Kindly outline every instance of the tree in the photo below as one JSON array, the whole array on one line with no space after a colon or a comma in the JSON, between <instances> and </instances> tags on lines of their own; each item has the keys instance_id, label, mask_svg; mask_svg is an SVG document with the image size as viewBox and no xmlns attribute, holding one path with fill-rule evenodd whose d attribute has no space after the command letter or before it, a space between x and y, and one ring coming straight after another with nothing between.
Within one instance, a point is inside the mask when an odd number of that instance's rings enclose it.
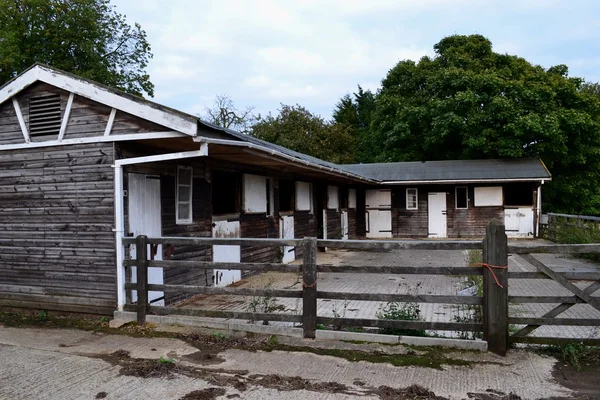
<instances>
[{"instance_id":1,"label":"tree","mask_svg":"<svg viewBox=\"0 0 600 400\"><path fill-rule=\"evenodd\" d=\"M434 58L424 57L418 62L401 61L387 74L378 93L371 126L376 145L372 150L377 161L400 161L494 158L540 157L553 174L553 182L543 187L544 203L547 210L578 213L600 214L600 100L588 90L582 90L583 79L568 77L568 67L560 65L546 69L529 63L524 58L492 52L492 43L481 35L463 36L456 35L445 38L434 46L435 54Z\"/></svg>"},{"instance_id":2,"label":"tree","mask_svg":"<svg viewBox=\"0 0 600 400\"><path fill-rule=\"evenodd\" d=\"M325 121L322 117L313 114L300 105L292 106L282 104L278 114L275 118L270 114L265 118L261 118L252 128L251 135L264 140L328 161L336 163L351 163L355 161L354 155L355 151L355 139L350 130L344 125Z\"/></svg>"},{"instance_id":3,"label":"tree","mask_svg":"<svg viewBox=\"0 0 600 400\"><path fill-rule=\"evenodd\" d=\"M373 111L375 110L375 96L370 90L364 91L359 84L358 91L352 94L354 95L347 94L340 99L333 112L333 118L336 123L344 125L348 127L356 138L357 145L356 148L356 160L362 162L371 162L375 160L370 150L373 145L370 129Z\"/></svg>"},{"instance_id":4,"label":"tree","mask_svg":"<svg viewBox=\"0 0 600 400\"><path fill-rule=\"evenodd\" d=\"M238 110L229 96L225 95L217 95L212 108L207 108L206 111L208 122L224 128L236 130L243 133L247 133L255 119L258 118L253 115L254 107L247 107L243 110Z\"/></svg>"},{"instance_id":5,"label":"tree","mask_svg":"<svg viewBox=\"0 0 600 400\"><path fill-rule=\"evenodd\" d=\"M151 48L146 38L146 34L137 23L132 26L127 23L125 17L117 12L108 0L0 0L0 85L5 83L35 63L46 64L133 94L153 96L154 87L146 70L148 62L152 57Z\"/></svg>"}]
</instances>

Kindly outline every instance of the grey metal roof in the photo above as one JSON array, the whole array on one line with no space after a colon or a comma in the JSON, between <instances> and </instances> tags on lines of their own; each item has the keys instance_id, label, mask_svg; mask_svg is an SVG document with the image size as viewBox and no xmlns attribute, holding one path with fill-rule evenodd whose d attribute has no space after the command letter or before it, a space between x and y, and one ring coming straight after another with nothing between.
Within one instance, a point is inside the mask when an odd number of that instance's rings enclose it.
<instances>
[{"instance_id":1,"label":"grey metal roof","mask_svg":"<svg viewBox=\"0 0 600 400\"><path fill-rule=\"evenodd\" d=\"M520 159L458 160L442 161L408 162L361 164L348 164L342 166L347 170L363 176L382 181L408 182L431 181L444 181L511 180L515 179L524 180L551 180L551 175L541 160L533 158L522 158Z\"/></svg>"}]
</instances>

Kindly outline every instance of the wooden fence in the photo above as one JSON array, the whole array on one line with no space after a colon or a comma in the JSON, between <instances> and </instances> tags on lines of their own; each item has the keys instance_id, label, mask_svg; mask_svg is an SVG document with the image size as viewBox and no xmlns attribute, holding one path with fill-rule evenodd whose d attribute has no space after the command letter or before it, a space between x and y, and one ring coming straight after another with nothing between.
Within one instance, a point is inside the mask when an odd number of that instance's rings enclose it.
<instances>
[{"instance_id":1,"label":"wooden fence","mask_svg":"<svg viewBox=\"0 0 600 400\"><path fill-rule=\"evenodd\" d=\"M504 355L510 342L526 342L539 343L548 338L536 338L527 336L541 325L583 325L600 326L600 319L569 319L555 318L558 314L576 304L585 302L600 311L599 299L591 296L600 286L600 275L594 273L580 274L573 272L563 275L556 273L536 259L530 253L600 253L600 245L593 244L569 245L547 245L532 247L508 246L503 223L493 220L487 227L487 234L483 241L425 241L318 240L315 238L283 239L149 238L144 236L123 239L123 244L135 244L138 250L136 260L125 260L124 266L137 266L137 283L126 283L126 290L137 290L138 298L137 304L126 304L125 310L137 312L138 323L144 323L147 314L164 315L179 315L302 323L304 338L315 338L317 325L376 327L383 328L482 332L490 351ZM443 275L453 276L470 275L483 275L483 296L462 296L362 293L318 291L317 273L345 273ZM481 305L483 322L442 322L322 317L317 315L317 299ZM360 250L468 250L483 249L483 263L476 268L471 267L357 266L341 266L321 265L317 263L317 247L338 248ZM252 270L257 271L302 272L302 290L280 290L233 287L222 288L191 285L167 285L147 284L148 267ZM277 263L219 263L203 261L147 260L147 245L203 245L303 246L303 265L289 265ZM155 291L213 295L263 296L302 299L302 314L263 313L196 309L148 305L148 291ZM508 278L521 279L553 279L572 292L572 297L508 297ZM509 318L508 301L518 303L562 303L557 307L540 318ZM508 272L508 252L519 254L537 268L538 272ZM584 290L579 289L567 279L590 279L596 281ZM528 325L509 337L509 324Z\"/></svg>"},{"instance_id":2,"label":"wooden fence","mask_svg":"<svg viewBox=\"0 0 600 400\"><path fill-rule=\"evenodd\" d=\"M541 232L542 237L552 240L556 240L556 236L557 230L561 227L570 226L584 229L600 231L600 217L582 215L578 215L554 213L547 213L546 216L547 221L540 224Z\"/></svg>"}]
</instances>

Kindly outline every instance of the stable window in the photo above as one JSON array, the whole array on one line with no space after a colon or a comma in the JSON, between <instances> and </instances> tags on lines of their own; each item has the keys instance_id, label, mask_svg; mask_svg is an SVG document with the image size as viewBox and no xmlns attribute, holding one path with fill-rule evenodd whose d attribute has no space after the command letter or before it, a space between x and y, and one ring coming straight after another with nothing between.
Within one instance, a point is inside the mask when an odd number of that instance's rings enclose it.
<instances>
[{"instance_id":1,"label":"stable window","mask_svg":"<svg viewBox=\"0 0 600 400\"><path fill-rule=\"evenodd\" d=\"M496 186L492 187L474 187L474 204L476 207L481 206L503 206L503 194L501 186Z\"/></svg>"},{"instance_id":2,"label":"stable window","mask_svg":"<svg viewBox=\"0 0 600 400\"><path fill-rule=\"evenodd\" d=\"M191 167L178 166L177 171L176 194L176 224L189 224L193 222L192 213L192 190L193 168Z\"/></svg>"},{"instance_id":3,"label":"stable window","mask_svg":"<svg viewBox=\"0 0 600 400\"><path fill-rule=\"evenodd\" d=\"M294 181L284 180L279 180L279 208L280 212L287 212L294 211L295 185Z\"/></svg>"},{"instance_id":4,"label":"stable window","mask_svg":"<svg viewBox=\"0 0 600 400\"><path fill-rule=\"evenodd\" d=\"M456 187L455 190L455 205L456 209L467 209L468 207L468 191L467 187Z\"/></svg>"},{"instance_id":5,"label":"stable window","mask_svg":"<svg viewBox=\"0 0 600 400\"><path fill-rule=\"evenodd\" d=\"M349 189L348 192L348 208L353 209L357 208L356 207L356 189Z\"/></svg>"},{"instance_id":6,"label":"stable window","mask_svg":"<svg viewBox=\"0 0 600 400\"><path fill-rule=\"evenodd\" d=\"M304 182L296 182L296 211L308 211L312 212L313 207L312 205L313 201L313 197L312 184Z\"/></svg>"},{"instance_id":7,"label":"stable window","mask_svg":"<svg viewBox=\"0 0 600 400\"><path fill-rule=\"evenodd\" d=\"M237 173L218 171L213 171L211 179L212 189L212 194L211 201L213 214L217 215L236 214L240 212L241 198L241 174Z\"/></svg>"},{"instance_id":8,"label":"stable window","mask_svg":"<svg viewBox=\"0 0 600 400\"><path fill-rule=\"evenodd\" d=\"M512 183L504 186L504 206L533 206L534 202L534 192L535 188L533 184L529 183Z\"/></svg>"},{"instance_id":9,"label":"stable window","mask_svg":"<svg viewBox=\"0 0 600 400\"><path fill-rule=\"evenodd\" d=\"M418 210L418 189L416 188L407 188L406 191L406 209L409 210Z\"/></svg>"},{"instance_id":10,"label":"stable window","mask_svg":"<svg viewBox=\"0 0 600 400\"><path fill-rule=\"evenodd\" d=\"M328 189L327 194L328 192L327 207L329 209L333 209L338 210L339 208L339 188L336 186L328 186Z\"/></svg>"},{"instance_id":11,"label":"stable window","mask_svg":"<svg viewBox=\"0 0 600 400\"><path fill-rule=\"evenodd\" d=\"M58 135L60 131L62 121L61 114L61 98L59 94L48 95L29 98L29 133L32 137L37 136Z\"/></svg>"},{"instance_id":12,"label":"stable window","mask_svg":"<svg viewBox=\"0 0 600 400\"><path fill-rule=\"evenodd\" d=\"M243 178L244 184L244 197L243 202L244 208L244 212L249 213L267 213L267 179L263 176L244 174Z\"/></svg>"}]
</instances>

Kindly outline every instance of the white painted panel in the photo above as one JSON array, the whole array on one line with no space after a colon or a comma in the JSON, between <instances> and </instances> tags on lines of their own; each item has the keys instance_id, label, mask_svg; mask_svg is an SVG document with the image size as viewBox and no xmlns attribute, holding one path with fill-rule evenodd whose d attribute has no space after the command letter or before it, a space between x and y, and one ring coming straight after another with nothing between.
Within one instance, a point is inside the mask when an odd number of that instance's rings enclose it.
<instances>
[{"instance_id":1,"label":"white painted panel","mask_svg":"<svg viewBox=\"0 0 600 400\"><path fill-rule=\"evenodd\" d=\"M156 177L143 174L128 173L128 194L129 204L128 208L129 228L135 238L139 235L145 235L149 237L162 237L161 210L160 180ZM163 268L151 267L148 270L148 282L152 284L163 284ZM162 245L153 248L149 245L147 251L148 259L162 260ZM155 305L164 305L164 300L153 301L163 297L165 293L156 291L148 291L148 300ZM131 279L132 283L137 283L137 271L135 267L131 267ZM137 293L133 290L132 300L137 302ZM132 259L136 257L136 251L132 250L131 255Z\"/></svg>"},{"instance_id":2,"label":"white painted panel","mask_svg":"<svg viewBox=\"0 0 600 400\"><path fill-rule=\"evenodd\" d=\"M348 212L346 211L342 211L341 214L341 224L342 240L348 240L349 238L348 223Z\"/></svg>"},{"instance_id":3,"label":"white painted panel","mask_svg":"<svg viewBox=\"0 0 600 400\"><path fill-rule=\"evenodd\" d=\"M348 208L353 209L357 208L356 207L356 189L349 189L348 192Z\"/></svg>"},{"instance_id":4,"label":"white painted panel","mask_svg":"<svg viewBox=\"0 0 600 400\"><path fill-rule=\"evenodd\" d=\"M280 238L285 239L294 239L294 216L282 216L280 220ZM290 263L295 261L295 252L293 246L283 246L282 249L283 253L282 262L285 263Z\"/></svg>"},{"instance_id":5,"label":"white painted panel","mask_svg":"<svg viewBox=\"0 0 600 400\"><path fill-rule=\"evenodd\" d=\"M327 231L328 233L327 226L327 210L322 210L323 218L323 231L322 233L323 239L328 239Z\"/></svg>"},{"instance_id":6,"label":"white painted panel","mask_svg":"<svg viewBox=\"0 0 600 400\"><path fill-rule=\"evenodd\" d=\"M228 245L213 245L213 262L230 262L239 263L241 258L240 246ZM236 238L240 237L240 221L228 221L213 221L213 238ZM227 286L241 279L241 270L221 269L214 269L214 286L221 287Z\"/></svg>"},{"instance_id":7,"label":"white painted panel","mask_svg":"<svg viewBox=\"0 0 600 400\"><path fill-rule=\"evenodd\" d=\"M474 187L474 206L499 206L503 205L503 194L501 185L494 187Z\"/></svg>"},{"instance_id":8,"label":"white painted panel","mask_svg":"<svg viewBox=\"0 0 600 400\"><path fill-rule=\"evenodd\" d=\"M301 211L312 211L312 186L310 183L302 182L296 182L296 210Z\"/></svg>"},{"instance_id":9,"label":"white painted panel","mask_svg":"<svg viewBox=\"0 0 600 400\"><path fill-rule=\"evenodd\" d=\"M447 227L446 204L446 192L441 192L439 193L428 193L428 236L431 237L443 238L447 237Z\"/></svg>"},{"instance_id":10,"label":"white painted panel","mask_svg":"<svg viewBox=\"0 0 600 400\"><path fill-rule=\"evenodd\" d=\"M534 210L530 207L521 207L517 208L505 208L505 227L507 236L515 237L518 236L533 236L534 232Z\"/></svg>"},{"instance_id":11,"label":"white painted panel","mask_svg":"<svg viewBox=\"0 0 600 400\"><path fill-rule=\"evenodd\" d=\"M391 189L385 190L366 190L366 209L391 209Z\"/></svg>"},{"instance_id":12,"label":"white painted panel","mask_svg":"<svg viewBox=\"0 0 600 400\"><path fill-rule=\"evenodd\" d=\"M267 213L267 200L266 177L248 174L244 174L243 178L244 184L244 197L243 201L244 207L244 211L248 213Z\"/></svg>"},{"instance_id":13,"label":"white painted panel","mask_svg":"<svg viewBox=\"0 0 600 400\"><path fill-rule=\"evenodd\" d=\"M366 220L368 231L367 229L366 236L368 238L392 238L392 215L391 210L368 210L366 213Z\"/></svg>"},{"instance_id":14,"label":"white painted panel","mask_svg":"<svg viewBox=\"0 0 600 400\"><path fill-rule=\"evenodd\" d=\"M336 186L328 186L328 195L327 208L330 209L339 209L339 188Z\"/></svg>"}]
</instances>

